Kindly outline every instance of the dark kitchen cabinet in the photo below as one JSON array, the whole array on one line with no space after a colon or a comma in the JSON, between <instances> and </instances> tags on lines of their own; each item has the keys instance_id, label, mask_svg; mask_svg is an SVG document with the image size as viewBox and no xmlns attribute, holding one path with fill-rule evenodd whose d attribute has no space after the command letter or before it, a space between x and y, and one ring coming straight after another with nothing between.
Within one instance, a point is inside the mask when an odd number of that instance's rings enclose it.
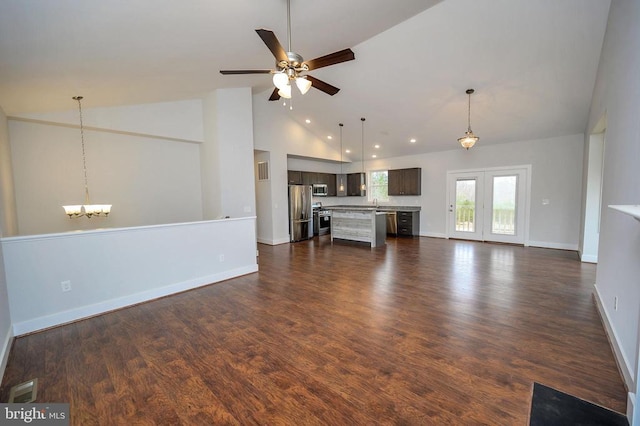
<instances>
[{"instance_id":1,"label":"dark kitchen cabinet","mask_svg":"<svg viewBox=\"0 0 640 426\"><path fill-rule=\"evenodd\" d=\"M317 180L317 173L315 172L307 172L303 171L302 174L302 184L305 185L312 185L316 183L318 183Z\"/></svg>"},{"instance_id":2,"label":"dark kitchen cabinet","mask_svg":"<svg viewBox=\"0 0 640 426\"><path fill-rule=\"evenodd\" d=\"M366 189L364 190L361 189L361 185L364 183L366 186L366 177L365 173L352 173L347 175L347 196L366 196Z\"/></svg>"},{"instance_id":3,"label":"dark kitchen cabinet","mask_svg":"<svg viewBox=\"0 0 640 426\"><path fill-rule=\"evenodd\" d=\"M315 172L300 171L288 170L288 184L293 185L302 185L325 184L327 185L328 196L337 196L336 174Z\"/></svg>"},{"instance_id":4,"label":"dark kitchen cabinet","mask_svg":"<svg viewBox=\"0 0 640 426\"><path fill-rule=\"evenodd\" d=\"M336 175L328 173L317 173L317 183L327 184L327 196L337 196L336 179Z\"/></svg>"},{"instance_id":5,"label":"dark kitchen cabinet","mask_svg":"<svg viewBox=\"0 0 640 426\"><path fill-rule=\"evenodd\" d=\"M397 236L419 236L420 228L420 211L397 211Z\"/></svg>"},{"instance_id":6,"label":"dark kitchen cabinet","mask_svg":"<svg viewBox=\"0 0 640 426\"><path fill-rule=\"evenodd\" d=\"M299 185L303 184L302 176L302 172L298 171L288 170L288 184L293 185Z\"/></svg>"},{"instance_id":7,"label":"dark kitchen cabinet","mask_svg":"<svg viewBox=\"0 0 640 426\"><path fill-rule=\"evenodd\" d=\"M409 168L407 169L388 170L388 195L421 195L421 168Z\"/></svg>"}]
</instances>

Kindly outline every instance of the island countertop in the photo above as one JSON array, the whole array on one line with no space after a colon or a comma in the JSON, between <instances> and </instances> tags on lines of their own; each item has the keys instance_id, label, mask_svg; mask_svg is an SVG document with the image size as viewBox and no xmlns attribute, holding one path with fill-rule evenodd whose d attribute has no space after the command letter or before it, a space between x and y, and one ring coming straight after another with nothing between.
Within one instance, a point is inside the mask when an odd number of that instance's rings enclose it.
<instances>
[{"instance_id":1,"label":"island countertop","mask_svg":"<svg viewBox=\"0 0 640 426\"><path fill-rule=\"evenodd\" d=\"M333 206L323 206L323 209L328 210L340 210L363 211L393 212L396 211L420 211L422 207L418 206L399 206L385 205L381 206L365 205L335 205Z\"/></svg>"}]
</instances>

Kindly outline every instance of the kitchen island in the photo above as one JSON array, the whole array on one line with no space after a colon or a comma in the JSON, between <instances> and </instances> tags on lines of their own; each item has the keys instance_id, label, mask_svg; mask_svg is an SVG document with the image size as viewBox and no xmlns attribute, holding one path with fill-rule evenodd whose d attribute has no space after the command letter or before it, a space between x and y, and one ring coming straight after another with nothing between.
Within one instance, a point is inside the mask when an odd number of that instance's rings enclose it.
<instances>
[{"instance_id":1,"label":"kitchen island","mask_svg":"<svg viewBox=\"0 0 640 426\"><path fill-rule=\"evenodd\" d=\"M370 243L371 247L377 247L385 244L386 234L386 213L377 211L376 207L356 206L327 206L326 209L331 211L331 241L338 239Z\"/></svg>"}]
</instances>

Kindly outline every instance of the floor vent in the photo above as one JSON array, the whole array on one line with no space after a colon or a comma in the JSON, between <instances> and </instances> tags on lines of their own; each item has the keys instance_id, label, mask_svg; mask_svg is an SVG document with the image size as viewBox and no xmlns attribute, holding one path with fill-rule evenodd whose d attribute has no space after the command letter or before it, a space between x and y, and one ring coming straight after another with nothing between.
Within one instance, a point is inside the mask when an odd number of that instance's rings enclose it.
<instances>
[{"instance_id":1,"label":"floor vent","mask_svg":"<svg viewBox=\"0 0 640 426\"><path fill-rule=\"evenodd\" d=\"M10 394L8 403L29 403L35 401L37 396L37 387L38 379L36 378L12 387L10 390Z\"/></svg>"}]
</instances>

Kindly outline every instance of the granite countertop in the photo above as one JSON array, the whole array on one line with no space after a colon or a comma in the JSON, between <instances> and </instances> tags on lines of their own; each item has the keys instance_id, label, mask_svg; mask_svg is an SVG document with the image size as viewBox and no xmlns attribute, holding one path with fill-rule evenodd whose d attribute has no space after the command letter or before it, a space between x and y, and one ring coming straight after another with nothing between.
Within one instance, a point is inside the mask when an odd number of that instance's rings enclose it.
<instances>
[{"instance_id":1,"label":"granite countertop","mask_svg":"<svg viewBox=\"0 0 640 426\"><path fill-rule=\"evenodd\" d=\"M330 210L339 210L370 211L386 212L405 211L420 211L422 207L418 206L394 206L390 205L378 206L379 207L368 205L337 205L333 206L323 206L323 209Z\"/></svg>"}]
</instances>

